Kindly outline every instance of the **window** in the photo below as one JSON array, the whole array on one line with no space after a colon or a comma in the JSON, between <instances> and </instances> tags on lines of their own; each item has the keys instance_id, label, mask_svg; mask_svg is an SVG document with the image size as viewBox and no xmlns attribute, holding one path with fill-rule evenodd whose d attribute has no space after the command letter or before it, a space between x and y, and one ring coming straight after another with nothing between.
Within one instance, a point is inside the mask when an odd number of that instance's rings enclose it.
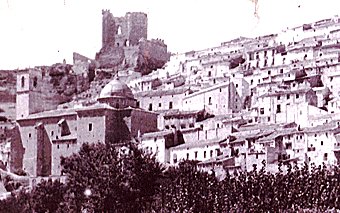
<instances>
[{"instance_id":1,"label":"window","mask_svg":"<svg viewBox=\"0 0 340 213\"><path fill-rule=\"evenodd\" d=\"M55 135L54 134L54 131L51 131L51 136Z\"/></svg>"},{"instance_id":2,"label":"window","mask_svg":"<svg viewBox=\"0 0 340 213\"><path fill-rule=\"evenodd\" d=\"M280 113L281 113L281 106L279 105L277 105L277 111L275 112Z\"/></svg>"},{"instance_id":3,"label":"window","mask_svg":"<svg viewBox=\"0 0 340 213\"><path fill-rule=\"evenodd\" d=\"M33 87L36 88L37 86L37 79L36 75L33 79Z\"/></svg>"},{"instance_id":4,"label":"window","mask_svg":"<svg viewBox=\"0 0 340 213\"><path fill-rule=\"evenodd\" d=\"M58 143L57 148L58 150L60 148Z\"/></svg>"},{"instance_id":5,"label":"window","mask_svg":"<svg viewBox=\"0 0 340 213\"><path fill-rule=\"evenodd\" d=\"M296 99L299 99L299 94L296 94Z\"/></svg>"},{"instance_id":6,"label":"window","mask_svg":"<svg viewBox=\"0 0 340 213\"><path fill-rule=\"evenodd\" d=\"M25 85L25 77L23 75L21 78L21 87L23 88Z\"/></svg>"},{"instance_id":7,"label":"window","mask_svg":"<svg viewBox=\"0 0 340 213\"><path fill-rule=\"evenodd\" d=\"M271 71L269 69L268 71L268 75L271 75Z\"/></svg>"},{"instance_id":8,"label":"window","mask_svg":"<svg viewBox=\"0 0 340 213\"><path fill-rule=\"evenodd\" d=\"M206 151L204 151L204 158L206 158Z\"/></svg>"},{"instance_id":9,"label":"window","mask_svg":"<svg viewBox=\"0 0 340 213\"><path fill-rule=\"evenodd\" d=\"M161 107L161 103L159 103L159 107Z\"/></svg>"},{"instance_id":10,"label":"window","mask_svg":"<svg viewBox=\"0 0 340 213\"><path fill-rule=\"evenodd\" d=\"M67 148L69 148L69 144L67 144Z\"/></svg>"},{"instance_id":11,"label":"window","mask_svg":"<svg viewBox=\"0 0 340 213\"><path fill-rule=\"evenodd\" d=\"M249 53L249 60L254 60L254 53Z\"/></svg>"},{"instance_id":12,"label":"window","mask_svg":"<svg viewBox=\"0 0 340 213\"><path fill-rule=\"evenodd\" d=\"M172 109L173 107L173 102L169 102L169 109Z\"/></svg>"},{"instance_id":13,"label":"window","mask_svg":"<svg viewBox=\"0 0 340 213\"><path fill-rule=\"evenodd\" d=\"M213 150L210 150L210 157L213 157Z\"/></svg>"},{"instance_id":14,"label":"window","mask_svg":"<svg viewBox=\"0 0 340 213\"><path fill-rule=\"evenodd\" d=\"M217 156L221 155L221 153L220 149L217 148L215 151L216 151L216 156Z\"/></svg>"},{"instance_id":15,"label":"window","mask_svg":"<svg viewBox=\"0 0 340 213\"><path fill-rule=\"evenodd\" d=\"M220 92L222 92L222 89L220 87Z\"/></svg>"},{"instance_id":16,"label":"window","mask_svg":"<svg viewBox=\"0 0 340 213\"><path fill-rule=\"evenodd\" d=\"M165 125L165 129L169 129L170 128L169 125Z\"/></svg>"},{"instance_id":17,"label":"window","mask_svg":"<svg viewBox=\"0 0 340 213\"><path fill-rule=\"evenodd\" d=\"M149 106L148 110L151 111L152 111L152 103L150 103Z\"/></svg>"},{"instance_id":18,"label":"window","mask_svg":"<svg viewBox=\"0 0 340 213\"><path fill-rule=\"evenodd\" d=\"M122 31L121 26L118 26L117 32L117 36L118 35L122 34Z\"/></svg>"},{"instance_id":19,"label":"window","mask_svg":"<svg viewBox=\"0 0 340 213\"><path fill-rule=\"evenodd\" d=\"M263 116L264 112L264 108L260 108L260 114L262 114Z\"/></svg>"},{"instance_id":20,"label":"window","mask_svg":"<svg viewBox=\"0 0 340 213\"><path fill-rule=\"evenodd\" d=\"M186 155L187 161L189 158L189 153L187 153Z\"/></svg>"},{"instance_id":21,"label":"window","mask_svg":"<svg viewBox=\"0 0 340 213\"><path fill-rule=\"evenodd\" d=\"M93 129L93 124L91 123L89 123L88 128L89 131L92 131Z\"/></svg>"},{"instance_id":22,"label":"window","mask_svg":"<svg viewBox=\"0 0 340 213\"><path fill-rule=\"evenodd\" d=\"M251 79L251 85L253 85L253 79Z\"/></svg>"},{"instance_id":23,"label":"window","mask_svg":"<svg viewBox=\"0 0 340 213\"><path fill-rule=\"evenodd\" d=\"M281 95L277 96L277 100L280 100L280 96Z\"/></svg>"},{"instance_id":24,"label":"window","mask_svg":"<svg viewBox=\"0 0 340 213\"><path fill-rule=\"evenodd\" d=\"M140 108L140 102L138 100L136 103L136 107L139 108Z\"/></svg>"},{"instance_id":25,"label":"window","mask_svg":"<svg viewBox=\"0 0 340 213\"><path fill-rule=\"evenodd\" d=\"M186 127L186 125L184 124L179 125L181 126L181 129L185 129Z\"/></svg>"},{"instance_id":26,"label":"window","mask_svg":"<svg viewBox=\"0 0 340 213\"><path fill-rule=\"evenodd\" d=\"M208 77L211 77L211 71L208 72Z\"/></svg>"},{"instance_id":27,"label":"window","mask_svg":"<svg viewBox=\"0 0 340 213\"><path fill-rule=\"evenodd\" d=\"M238 88L238 84L236 84L236 88Z\"/></svg>"},{"instance_id":28,"label":"window","mask_svg":"<svg viewBox=\"0 0 340 213\"><path fill-rule=\"evenodd\" d=\"M270 121L270 117L269 116L267 120L268 120L269 123Z\"/></svg>"},{"instance_id":29,"label":"window","mask_svg":"<svg viewBox=\"0 0 340 213\"><path fill-rule=\"evenodd\" d=\"M323 146L323 141L321 141L321 146Z\"/></svg>"},{"instance_id":30,"label":"window","mask_svg":"<svg viewBox=\"0 0 340 213\"><path fill-rule=\"evenodd\" d=\"M198 155L198 151L195 151L195 159L197 159Z\"/></svg>"},{"instance_id":31,"label":"window","mask_svg":"<svg viewBox=\"0 0 340 213\"><path fill-rule=\"evenodd\" d=\"M290 99L290 94L287 94L287 99Z\"/></svg>"},{"instance_id":32,"label":"window","mask_svg":"<svg viewBox=\"0 0 340 213\"><path fill-rule=\"evenodd\" d=\"M30 139L31 137L31 133L30 132L28 136L29 136Z\"/></svg>"},{"instance_id":33,"label":"window","mask_svg":"<svg viewBox=\"0 0 340 213\"><path fill-rule=\"evenodd\" d=\"M177 154L173 154L173 162L176 163L177 163Z\"/></svg>"},{"instance_id":34,"label":"window","mask_svg":"<svg viewBox=\"0 0 340 213\"><path fill-rule=\"evenodd\" d=\"M208 102L209 105L212 105L212 99L213 98L209 97Z\"/></svg>"},{"instance_id":35,"label":"window","mask_svg":"<svg viewBox=\"0 0 340 213\"><path fill-rule=\"evenodd\" d=\"M283 69L280 69L280 73L283 74Z\"/></svg>"},{"instance_id":36,"label":"window","mask_svg":"<svg viewBox=\"0 0 340 213\"><path fill-rule=\"evenodd\" d=\"M324 161L327 161L328 157L328 154L326 153L324 153Z\"/></svg>"}]
</instances>

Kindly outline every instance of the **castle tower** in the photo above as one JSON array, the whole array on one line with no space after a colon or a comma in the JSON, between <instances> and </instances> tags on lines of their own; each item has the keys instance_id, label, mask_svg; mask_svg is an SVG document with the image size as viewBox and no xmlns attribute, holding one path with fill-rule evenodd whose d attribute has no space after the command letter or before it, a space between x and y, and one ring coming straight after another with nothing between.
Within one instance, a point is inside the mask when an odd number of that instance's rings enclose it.
<instances>
[{"instance_id":1,"label":"castle tower","mask_svg":"<svg viewBox=\"0 0 340 213\"><path fill-rule=\"evenodd\" d=\"M109 10L102 10L103 19L102 20L102 47L105 47L109 45L113 45L115 42L115 37L116 27L115 22L113 16L110 12Z\"/></svg>"},{"instance_id":2,"label":"castle tower","mask_svg":"<svg viewBox=\"0 0 340 213\"><path fill-rule=\"evenodd\" d=\"M119 47L134 46L138 45L139 40L143 38L143 39L147 39L147 25L148 21L146 13L136 12L131 12L133 13L128 12L124 17L115 17L111 14L110 10L102 10L103 19L102 22L102 47L111 46Z\"/></svg>"},{"instance_id":3,"label":"castle tower","mask_svg":"<svg viewBox=\"0 0 340 213\"><path fill-rule=\"evenodd\" d=\"M147 14L139 12L135 12L131 13L127 13L125 17L125 22L126 20L128 30L127 35L127 41L128 39L130 45L133 46L138 44L139 40L143 38L143 39L147 40L147 29L148 23Z\"/></svg>"}]
</instances>

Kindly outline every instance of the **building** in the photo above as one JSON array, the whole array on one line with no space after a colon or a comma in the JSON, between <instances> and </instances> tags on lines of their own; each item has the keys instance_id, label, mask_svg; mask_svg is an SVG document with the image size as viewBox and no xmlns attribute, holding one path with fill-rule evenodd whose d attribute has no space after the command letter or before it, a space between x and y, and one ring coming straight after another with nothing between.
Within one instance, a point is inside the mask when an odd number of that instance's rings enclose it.
<instances>
[{"instance_id":1,"label":"building","mask_svg":"<svg viewBox=\"0 0 340 213\"><path fill-rule=\"evenodd\" d=\"M108 143L119 144L128 142L144 133L157 131L157 114L136 107L136 101L130 88L118 79L111 80L102 90L96 104L77 108L59 109L44 111L39 105L40 101L39 97L34 96L34 85L32 91L30 86L25 84L33 79L33 85L35 76L31 76L29 72L18 75L18 91L17 96L18 116L17 120L18 126L18 130L20 137L12 141L12 153L16 153L12 160L12 171L22 169L27 172L30 176L50 176L61 175L60 157L66 157L78 151L84 143Z\"/></svg>"},{"instance_id":2,"label":"building","mask_svg":"<svg viewBox=\"0 0 340 213\"><path fill-rule=\"evenodd\" d=\"M237 92L235 85L231 82L227 82L219 84L197 91L184 97L182 102L183 104L183 110L188 111L201 110L205 110L209 113L215 115L220 115L237 112L241 111L242 107L242 102L240 96Z\"/></svg>"}]
</instances>

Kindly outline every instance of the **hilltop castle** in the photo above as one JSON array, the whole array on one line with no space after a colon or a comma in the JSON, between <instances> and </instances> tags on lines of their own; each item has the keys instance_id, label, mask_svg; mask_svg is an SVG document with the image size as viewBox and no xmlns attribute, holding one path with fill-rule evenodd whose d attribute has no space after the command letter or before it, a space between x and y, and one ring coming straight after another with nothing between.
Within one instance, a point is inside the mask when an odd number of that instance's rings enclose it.
<instances>
[{"instance_id":1,"label":"hilltop castle","mask_svg":"<svg viewBox=\"0 0 340 213\"><path fill-rule=\"evenodd\" d=\"M129 68L147 75L153 70L163 67L165 63L169 60L170 55L167 51L167 47L163 40L157 39L147 40L147 28L148 24L147 14L139 12L128 13L123 17L114 17L109 10L103 10L102 12L103 18L102 25L102 48L96 55L96 59L98 68L110 68L116 71L123 69Z\"/></svg>"}]
</instances>

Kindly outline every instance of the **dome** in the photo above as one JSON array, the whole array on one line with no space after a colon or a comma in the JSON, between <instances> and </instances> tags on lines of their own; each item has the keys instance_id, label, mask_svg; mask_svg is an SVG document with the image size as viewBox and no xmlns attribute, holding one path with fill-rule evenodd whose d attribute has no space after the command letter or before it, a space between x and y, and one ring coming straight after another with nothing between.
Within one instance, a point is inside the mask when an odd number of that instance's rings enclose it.
<instances>
[{"instance_id":1,"label":"dome","mask_svg":"<svg viewBox=\"0 0 340 213\"><path fill-rule=\"evenodd\" d=\"M110 81L102 90L100 94L100 98L103 98L117 96L130 98L134 98L132 91L126 84L118 79L113 79L115 80Z\"/></svg>"}]
</instances>

